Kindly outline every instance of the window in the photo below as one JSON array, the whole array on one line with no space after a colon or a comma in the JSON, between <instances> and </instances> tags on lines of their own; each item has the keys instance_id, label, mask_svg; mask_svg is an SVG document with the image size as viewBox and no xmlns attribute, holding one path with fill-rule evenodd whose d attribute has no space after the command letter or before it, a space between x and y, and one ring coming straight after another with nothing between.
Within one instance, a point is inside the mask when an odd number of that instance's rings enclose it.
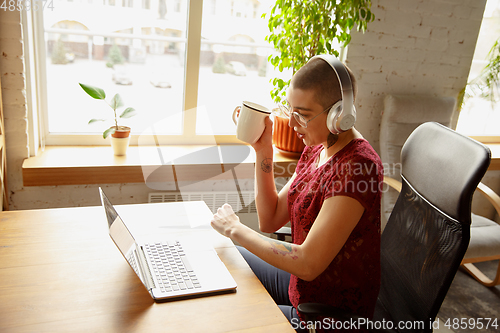
<instances>
[{"instance_id":1,"label":"window","mask_svg":"<svg viewBox=\"0 0 500 333\"><path fill-rule=\"evenodd\" d=\"M121 7L133 7L133 1L131 0L122 0L121 3Z\"/></svg>"},{"instance_id":2,"label":"window","mask_svg":"<svg viewBox=\"0 0 500 333\"><path fill-rule=\"evenodd\" d=\"M500 142L500 110L500 101L493 103L481 97L476 96L474 97L466 98L458 120L457 131L467 135L476 137L482 141L496 142ZM469 75L468 83L477 78L488 62L488 54L493 45L500 37L500 0L487 0L486 6Z\"/></svg>"},{"instance_id":3,"label":"window","mask_svg":"<svg viewBox=\"0 0 500 333\"><path fill-rule=\"evenodd\" d=\"M41 131L47 145L108 144L102 137L102 132L113 123L86 124L92 118L112 118L112 110L101 101L92 99L83 92L78 83L85 83L103 88L109 100L116 92L121 95L126 106L135 107L138 116L122 121L123 125L132 127L132 144L137 144L140 134L156 134L163 143L181 144L188 143L194 144L213 143L214 134L218 142L239 142L235 137L235 127L231 119L233 109L244 100L251 100L271 108L273 104L269 93L273 87L269 81L277 75L266 60L272 49L264 40L267 31L267 23L260 15L270 9L270 1L238 0L239 8L257 11L257 15L230 16L232 1L214 1L162 0L132 0L114 1L72 2L54 0L54 11L32 12L34 30L43 38L37 59L37 73L40 117L42 121Z\"/></svg>"},{"instance_id":4,"label":"window","mask_svg":"<svg viewBox=\"0 0 500 333\"><path fill-rule=\"evenodd\" d=\"M174 11L176 12L180 12L181 10L181 5L182 7L181 0L175 0L175 4Z\"/></svg>"},{"instance_id":5,"label":"window","mask_svg":"<svg viewBox=\"0 0 500 333\"><path fill-rule=\"evenodd\" d=\"M231 119L231 115L235 107L240 104L242 100L249 100L265 106L272 107L273 103L269 92L273 89L269 79L276 76L271 65L268 64L267 59L271 50L263 41L268 32L267 23L262 21L261 16L265 8L261 8L257 19L228 15L218 15L204 10L201 36L202 34L200 62L200 73L198 93L198 105L207 107L207 115L218 114L217 110L225 110L224 116L210 117L197 117L196 133L208 133L212 131L219 135L225 135L234 134L234 124ZM240 1L239 6L253 8L253 1ZM242 24L242 29L228 29L228 27L236 27ZM220 98L213 98L216 91ZM226 24L219 24L223 18ZM210 123L211 129L206 126ZM224 3L219 0L217 4Z\"/></svg>"}]
</instances>

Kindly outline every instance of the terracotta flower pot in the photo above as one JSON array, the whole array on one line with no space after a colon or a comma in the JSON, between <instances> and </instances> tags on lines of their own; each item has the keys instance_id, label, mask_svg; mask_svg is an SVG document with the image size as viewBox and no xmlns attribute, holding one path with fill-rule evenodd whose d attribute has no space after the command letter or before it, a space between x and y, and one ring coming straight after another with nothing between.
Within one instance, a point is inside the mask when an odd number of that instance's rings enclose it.
<instances>
[{"instance_id":1,"label":"terracotta flower pot","mask_svg":"<svg viewBox=\"0 0 500 333\"><path fill-rule=\"evenodd\" d=\"M274 120L273 143L280 153L285 156L290 157L296 158L300 157L305 145L301 139L299 139L294 130L288 126L288 119L280 116L276 116Z\"/></svg>"},{"instance_id":2,"label":"terracotta flower pot","mask_svg":"<svg viewBox=\"0 0 500 333\"><path fill-rule=\"evenodd\" d=\"M124 126L118 126L118 129L114 132L116 133L111 134L112 137L117 138L125 138L129 137L131 129L130 127Z\"/></svg>"},{"instance_id":3,"label":"terracotta flower pot","mask_svg":"<svg viewBox=\"0 0 500 333\"><path fill-rule=\"evenodd\" d=\"M111 134L111 144L113 148L114 154L114 155L121 156L126 155L126 153L130 140L130 131L131 131L130 127L120 126L119 126L115 133Z\"/></svg>"}]
</instances>

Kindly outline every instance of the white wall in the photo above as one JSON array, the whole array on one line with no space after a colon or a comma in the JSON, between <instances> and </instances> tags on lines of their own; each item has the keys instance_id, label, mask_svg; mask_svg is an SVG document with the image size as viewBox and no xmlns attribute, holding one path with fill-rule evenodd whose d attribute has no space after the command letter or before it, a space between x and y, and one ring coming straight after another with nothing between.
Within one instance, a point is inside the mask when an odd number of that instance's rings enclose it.
<instances>
[{"instance_id":1,"label":"white wall","mask_svg":"<svg viewBox=\"0 0 500 333\"><path fill-rule=\"evenodd\" d=\"M443 96L456 96L466 83L483 12L485 0L374 0L371 8L376 17L365 34L355 32L348 50L347 63L358 77L359 89L357 108L359 117L357 127L376 149L378 148L379 127L384 95L391 93L427 93ZM29 156L27 129L22 36L19 12L0 11L0 70L5 117L8 166L8 184L10 192L10 209L21 209L94 205L99 204L96 186L69 186L23 187L21 169L22 161ZM131 203L146 202L149 189L143 184L118 184L106 186L111 200L116 203ZM219 181L208 181L200 185L200 190L223 190L233 185ZM243 185L243 189L251 189L252 184L251 180ZM499 177L495 175L496 182Z\"/></svg>"},{"instance_id":2,"label":"white wall","mask_svg":"<svg viewBox=\"0 0 500 333\"><path fill-rule=\"evenodd\" d=\"M373 0L372 9L376 20L368 25L368 29L365 33L355 32L348 47L347 63L357 76L359 83L357 109L360 116L357 127L377 150L378 145L380 117L383 109L383 99L386 94L424 94L457 97L460 91L466 84L486 1L482 0Z\"/></svg>"},{"instance_id":3,"label":"white wall","mask_svg":"<svg viewBox=\"0 0 500 333\"><path fill-rule=\"evenodd\" d=\"M379 145L379 132L384 96L388 94L426 94L438 96L448 96L457 98L460 92L466 85L486 2L482 0L373 0L372 10L375 15L375 21L369 24L366 33L357 32L353 34L348 49L346 62L356 75L359 83L357 110L359 117L357 127L378 151ZM473 203L473 211L491 217L495 214L493 207L487 201L475 199ZM485 174L483 182L500 194L500 170Z\"/></svg>"}]
</instances>

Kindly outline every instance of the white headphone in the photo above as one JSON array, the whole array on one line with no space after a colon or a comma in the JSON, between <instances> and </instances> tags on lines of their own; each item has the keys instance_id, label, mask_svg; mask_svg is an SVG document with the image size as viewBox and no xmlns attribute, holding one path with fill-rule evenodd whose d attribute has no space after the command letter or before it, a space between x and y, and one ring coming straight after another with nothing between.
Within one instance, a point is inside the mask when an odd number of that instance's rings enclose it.
<instances>
[{"instance_id":1,"label":"white headphone","mask_svg":"<svg viewBox=\"0 0 500 333\"><path fill-rule=\"evenodd\" d=\"M310 61L316 58L320 58L329 64L336 74L341 86L342 99L333 105L331 109L329 110L327 118L327 126L331 133L335 134L339 134L348 130L354 126L356 119L356 110L354 106L352 81L349 74L344 64L335 57L331 55L317 55L308 60Z\"/></svg>"}]
</instances>

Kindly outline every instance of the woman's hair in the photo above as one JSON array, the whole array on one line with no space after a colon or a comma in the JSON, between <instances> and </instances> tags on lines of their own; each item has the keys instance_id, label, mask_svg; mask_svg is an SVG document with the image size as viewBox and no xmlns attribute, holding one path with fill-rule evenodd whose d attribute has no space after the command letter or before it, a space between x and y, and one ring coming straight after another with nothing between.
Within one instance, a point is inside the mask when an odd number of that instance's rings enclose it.
<instances>
[{"instance_id":1,"label":"woman's hair","mask_svg":"<svg viewBox=\"0 0 500 333\"><path fill-rule=\"evenodd\" d=\"M294 88L304 90L313 90L315 93L315 97L319 104L326 108L330 106L342 99L340 83L335 72L327 62L321 59L317 58L307 63L296 72L292 78L291 84ZM352 71L344 64L350 76L353 89L353 99L356 100L357 90L357 83Z\"/></svg>"}]
</instances>

